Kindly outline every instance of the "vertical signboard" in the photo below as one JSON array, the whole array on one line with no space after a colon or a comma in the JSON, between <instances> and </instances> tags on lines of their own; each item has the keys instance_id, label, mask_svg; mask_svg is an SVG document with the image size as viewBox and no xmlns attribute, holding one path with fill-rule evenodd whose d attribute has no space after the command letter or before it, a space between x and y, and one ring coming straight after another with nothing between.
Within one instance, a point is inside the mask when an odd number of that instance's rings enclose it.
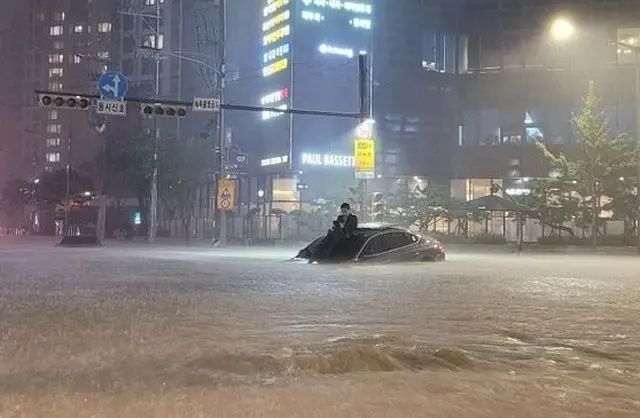
<instances>
[{"instance_id":1,"label":"vertical signboard","mask_svg":"<svg viewBox=\"0 0 640 418\"><path fill-rule=\"evenodd\" d=\"M354 143L355 175L356 179L373 179L375 176L375 144L373 136L373 125L370 121L360 123L356 129L356 135Z\"/></svg>"},{"instance_id":2,"label":"vertical signboard","mask_svg":"<svg viewBox=\"0 0 640 418\"><path fill-rule=\"evenodd\" d=\"M235 204L236 184L234 180L228 179L222 179L218 180L217 189L217 209L220 211L229 211L233 210Z\"/></svg>"}]
</instances>

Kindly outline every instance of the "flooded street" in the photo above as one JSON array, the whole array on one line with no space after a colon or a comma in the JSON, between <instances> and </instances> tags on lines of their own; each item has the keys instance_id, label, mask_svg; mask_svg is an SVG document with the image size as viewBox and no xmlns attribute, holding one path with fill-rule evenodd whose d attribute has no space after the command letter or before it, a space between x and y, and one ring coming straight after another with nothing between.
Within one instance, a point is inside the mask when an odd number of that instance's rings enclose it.
<instances>
[{"instance_id":1,"label":"flooded street","mask_svg":"<svg viewBox=\"0 0 640 418\"><path fill-rule=\"evenodd\" d=\"M640 260L631 257L488 254L451 254L446 263L399 266L318 266L283 261L293 252L281 250L148 248L128 246L94 250L1 246L0 251L0 417L386 417L640 417L640 335L637 324L640 307Z\"/></svg>"}]
</instances>

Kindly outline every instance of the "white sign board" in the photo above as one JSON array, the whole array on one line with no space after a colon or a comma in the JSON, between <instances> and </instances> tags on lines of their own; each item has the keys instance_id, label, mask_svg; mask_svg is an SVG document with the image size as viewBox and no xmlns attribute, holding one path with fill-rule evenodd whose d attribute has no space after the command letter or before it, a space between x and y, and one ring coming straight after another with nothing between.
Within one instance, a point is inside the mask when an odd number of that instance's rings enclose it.
<instances>
[{"instance_id":1,"label":"white sign board","mask_svg":"<svg viewBox=\"0 0 640 418\"><path fill-rule=\"evenodd\" d=\"M375 177L374 173L368 172L356 172L355 174L355 178L361 180L367 180L374 179Z\"/></svg>"},{"instance_id":2,"label":"white sign board","mask_svg":"<svg viewBox=\"0 0 640 418\"><path fill-rule=\"evenodd\" d=\"M126 102L122 101L103 100L101 99L96 101L96 113L99 114L113 115L126 116L127 110Z\"/></svg>"},{"instance_id":3,"label":"white sign board","mask_svg":"<svg viewBox=\"0 0 640 418\"><path fill-rule=\"evenodd\" d=\"M301 161L302 165L326 166L329 167L353 167L355 163L355 159L353 156L345 155L324 154L310 153L301 153Z\"/></svg>"},{"instance_id":4,"label":"white sign board","mask_svg":"<svg viewBox=\"0 0 640 418\"><path fill-rule=\"evenodd\" d=\"M220 100L217 98L205 98L195 97L193 101L192 107L194 111L217 112L220 110Z\"/></svg>"}]
</instances>

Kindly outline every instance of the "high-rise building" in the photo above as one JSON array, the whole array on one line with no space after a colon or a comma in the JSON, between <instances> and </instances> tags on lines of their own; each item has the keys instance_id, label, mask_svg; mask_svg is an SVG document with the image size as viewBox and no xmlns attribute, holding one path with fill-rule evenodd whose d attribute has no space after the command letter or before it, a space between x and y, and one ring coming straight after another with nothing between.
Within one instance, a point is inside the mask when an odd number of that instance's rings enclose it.
<instances>
[{"instance_id":1,"label":"high-rise building","mask_svg":"<svg viewBox=\"0 0 640 418\"><path fill-rule=\"evenodd\" d=\"M93 64L81 57L92 56L108 59L111 34L111 23L116 5L109 1L78 2L70 0L47 1L39 0L24 1L13 28L13 41L25 51L21 56L22 74L16 82L16 96L22 106L20 133L16 138L21 143L21 151L14 157L20 161L20 171L13 174L28 179L34 179L42 173L64 168L67 164L79 166L91 161L100 145L99 135L92 123L89 112L57 109L47 109L38 106L34 97L34 90L66 91L85 93L95 93L95 80L92 76Z\"/></svg>"}]
</instances>

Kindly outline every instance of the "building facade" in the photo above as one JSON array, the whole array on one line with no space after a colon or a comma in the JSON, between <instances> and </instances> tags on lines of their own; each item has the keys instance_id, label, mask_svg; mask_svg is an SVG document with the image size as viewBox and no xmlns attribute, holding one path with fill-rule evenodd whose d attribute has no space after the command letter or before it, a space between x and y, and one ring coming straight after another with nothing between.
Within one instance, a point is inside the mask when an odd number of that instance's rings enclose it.
<instances>
[{"instance_id":1,"label":"building facade","mask_svg":"<svg viewBox=\"0 0 640 418\"><path fill-rule=\"evenodd\" d=\"M107 1L78 3L71 0L44 1L40 0L25 1L17 16L14 31L15 42L25 51L21 57L22 74L18 81L22 113L19 140L21 145L19 154L20 166L14 176L33 180L44 172L52 172L70 165L76 168L93 160L100 145L100 138L90 112L40 108L34 98L34 90L43 90L88 93L95 93L95 65L82 57L89 56L107 59L109 55L112 22L116 4Z\"/></svg>"}]
</instances>

